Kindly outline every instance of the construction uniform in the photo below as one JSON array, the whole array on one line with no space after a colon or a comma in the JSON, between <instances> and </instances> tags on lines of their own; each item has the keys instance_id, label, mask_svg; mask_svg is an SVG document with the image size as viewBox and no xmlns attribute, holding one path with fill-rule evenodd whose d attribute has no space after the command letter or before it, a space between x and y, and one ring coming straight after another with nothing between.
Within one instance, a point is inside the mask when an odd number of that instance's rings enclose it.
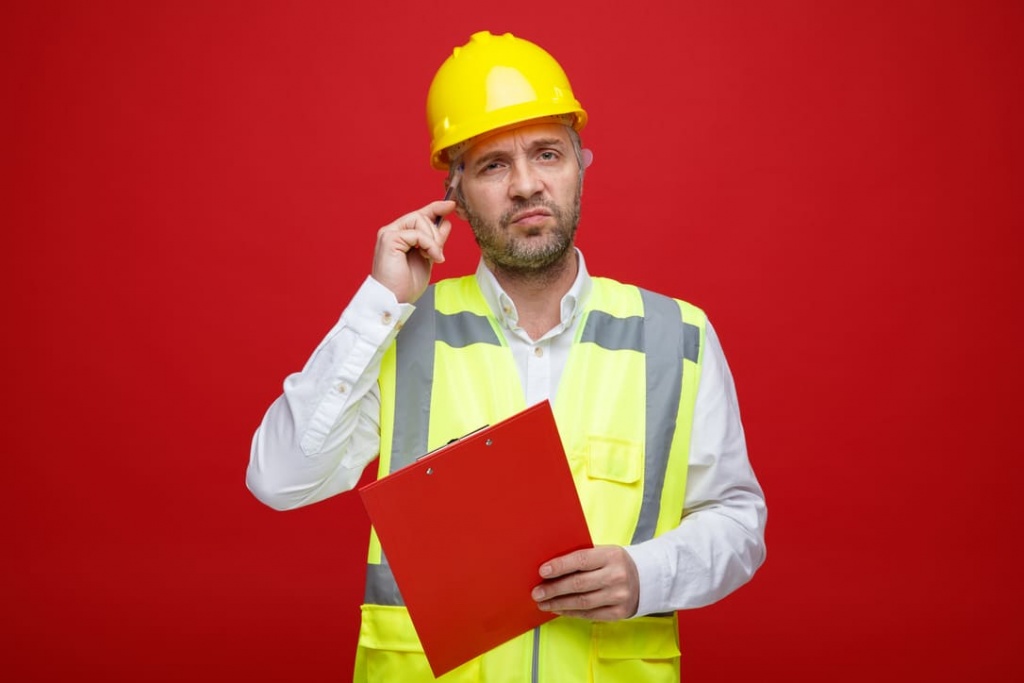
<instances>
[{"instance_id":1,"label":"construction uniform","mask_svg":"<svg viewBox=\"0 0 1024 683\"><path fill-rule=\"evenodd\" d=\"M690 304L602 278L595 277L552 408L595 545L640 543L678 525L682 514L691 426L701 367L701 349L706 317ZM518 373L503 332L481 293L475 276L443 281L428 289L384 358L379 382L381 395L381 477L408 464L418 456L484 424L495 423L525 408ZM675 613L607 623L561 617L513 640L441 677L442 681L654 681L679 681L679 668ZM434 681L376 536L372 537L356 674L356 681Z\"/></svg>"}]
</instances>

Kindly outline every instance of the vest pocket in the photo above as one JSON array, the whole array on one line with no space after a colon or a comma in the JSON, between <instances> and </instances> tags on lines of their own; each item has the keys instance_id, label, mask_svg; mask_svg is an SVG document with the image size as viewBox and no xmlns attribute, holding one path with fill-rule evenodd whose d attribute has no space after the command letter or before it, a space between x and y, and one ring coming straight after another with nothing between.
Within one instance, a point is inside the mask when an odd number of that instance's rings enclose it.
<instances>
[{"instance_id":1,"label":"vest pocket","mask_svg":"<svg viewBox=\"0 0 1024 683\"><path fill-rule=\"evenodd\" d=\"M475 683L479 681L479 660L472 660L440 677L435 679L407 611L404 607L363 604L356 669L356 683L372 683L388 681L399 681L411 683L442 681L446 683Z\"/></svg>"},{"instance_id":2,"label":"vest pocket","mask_svg":"<svg viewBox=\"0 0 1024 683\"><path fill-rule=\"evenodd\" d=\"M639 445L631 442L610 438L592 437L587 440L587 471L588 477L626 484L633 484L639 481L642 471L641 450Z\"/></svg>"},{"instance_id":3,"label":"vest pocket","mask_svg":"<svg viewBox=\"0 0 1024 683\"><path fill-rule=\"evenodd\" d=\"M576 454L584 466L582 478L576 477L577 489L596 545L613 544L624 545L630 543L637 523L643 496L643 450L640 444L632 441L603 437L587 437L581 451Z\"/></svg>"},{"instance_id":4,"label":"vest pocket","mask_svg":"<svg viewBox=\"0 0 1024 683\"><path fill-rule=\"evenodd\" d=\"M630 683L641 680L647 683L678 682L680 674L680 655L675 617L641 617L618 622L600 622L594 624L593 639L594 646L593 683Z\"/></svg>"}]
</instances>

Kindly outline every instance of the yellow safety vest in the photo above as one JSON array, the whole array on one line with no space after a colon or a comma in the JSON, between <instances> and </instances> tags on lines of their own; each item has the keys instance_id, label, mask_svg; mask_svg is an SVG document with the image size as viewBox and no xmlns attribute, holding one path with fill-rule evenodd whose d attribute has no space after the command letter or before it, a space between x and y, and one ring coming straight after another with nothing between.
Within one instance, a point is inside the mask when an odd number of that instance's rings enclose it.
<instances>
[{"instance_id":1,"label":"yellow safety vest","mask_svg":"<svg viewBox=\"0 0 1024 683\"><path fill-rule=\"evenodd\" d=\"M689 304L604 278L595 278L552 407L594 543L628 545L648 540L678 525L683 509L692 418L699 380L706 319L701 310ZM527 407L511 351L473 276L441 281L427 290L383 360L381 375L381 440L378 478L407 465L421 455L485 424L495 423ZM611 623L559 617L490 651L435 680L375 534L371 533L366 588L354 681L374 683L440 681L456 683L678 682L679 656L676 615L640 617Z\"/></svg>"}]
</instances>

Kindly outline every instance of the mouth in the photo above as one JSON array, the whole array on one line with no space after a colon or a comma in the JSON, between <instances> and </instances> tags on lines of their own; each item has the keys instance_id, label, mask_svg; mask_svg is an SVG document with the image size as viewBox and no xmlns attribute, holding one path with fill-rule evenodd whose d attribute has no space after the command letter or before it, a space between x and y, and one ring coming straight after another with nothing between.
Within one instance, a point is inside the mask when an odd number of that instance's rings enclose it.
<instances>
[{"instance_id":1,"label":"mouth","mask_svg":"<svg viewBox=\"0 0 1024 683\"><path fill-rule=\"evenodd\" d=\"M552 215L548 209L541 207L529 209L513 215L508 222L509 225L515 224L524 225L534 225L544 221Z\"/></svg>"}]
</instances>

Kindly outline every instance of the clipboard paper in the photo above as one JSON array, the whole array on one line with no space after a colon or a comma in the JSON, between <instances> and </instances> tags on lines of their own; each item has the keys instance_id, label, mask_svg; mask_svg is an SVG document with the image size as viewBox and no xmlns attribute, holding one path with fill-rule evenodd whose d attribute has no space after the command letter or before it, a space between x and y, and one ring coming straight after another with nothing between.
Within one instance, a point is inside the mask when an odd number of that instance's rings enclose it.
<instances>
[{"instance_id":1,"label":"clipboard paper","mask_svg":"<svg viewBox=\"0 0 1024 683\"><path fill-rule=\"evenodd\" d=\"M544 401L492 426L458 440L377 481L358 489L434 674L438 676L487 651L556 617L537 608L530 591L541 581L537 570L546 560L593 545L549 403Z\"/></svg>"}]
</instances>

